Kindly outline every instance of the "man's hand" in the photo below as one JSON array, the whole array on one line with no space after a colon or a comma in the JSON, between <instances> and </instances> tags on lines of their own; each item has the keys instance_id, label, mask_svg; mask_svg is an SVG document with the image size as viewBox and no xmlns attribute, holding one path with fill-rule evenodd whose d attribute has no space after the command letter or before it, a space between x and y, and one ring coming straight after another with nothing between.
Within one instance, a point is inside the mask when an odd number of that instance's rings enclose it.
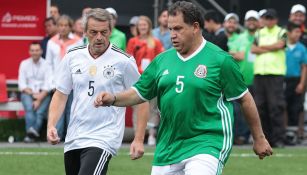
<instances>
[{"instance_id":1,"label":"man's hand","mask_svg":"<svg viewBox=\"0 0 307 175\"><path fill-rule=\"evenodd\" d=\"M108 106L113 105L116 99L117 98L113 95L109 93L105 92L101 92L96 98L94 102L95 107L104 106Z\"/></svg>"},{"instance_id":2,"label":"man's hand","mask_svg":"<svg viewBox=\"0 0 307 175\"><path fill-rule=\"evenodd\" d=\"M39 100L34 100L33 103L33 109L36 110L38 109L41 104L41 101Z\"/></svg>"},{"instance_id":3,"label":"man's hand","mask_svg":"<svg viewBox=\"0 0 307 175\"><path fill-rule=\"evenodd\" d=\"M42 100L44 99L45 95L42 93L33 93L33 95L32 95L35 100L43 101Z\"/></svg>"},{"instance_id":4,"label":"man's hand","mask_svg":"<svg viewBox=\"0 0 307 175\"><path fill-rule=\"evenodd\" d=\"M25 93L29 95L32 95L33 93L31 88L26 88L22 91Z\"/></svg>"},{"instance_id":5,"label":"man's hand","mask_svg":"<svg viewBox=\"0 0 307 175\"><path fill-rule=\"evenodd\" d=\"M259 159L263 159L267 156L269 156L273 155L273 151L270 145L264 136L263 137L256 139L254 139L253 149L256 155L258 155Z\"/></svg>"},{"instance_id":6,"label":"man's hand","mask_svg":"<svg viewBox=\"0 0 307 175\"><path fill-rule=\"evenodd\" d=\"M295 91L297 94L302 94L304 91L304 84L300 83L299 83L296 88Z\"/></svg>"},{"instance_id":7,"label":"man's hand","mask_svg":"<svg viewBox=\"0 0 307 175\"><path fill-rule=\"evenodd\" d=\"M144 152L144 145L142 141L138 141L134 139L132 143L131 142L130 151L130 156L131 160L135 160L141 158L143 156Z\"/></svg>"},{"instance_id":8,"label":"man's hand","mask_svg":"<svg viewBox=\"0 0 307 175\"><path fill-rule=\"evenodd\" d=\"M54 145L59 143L60 141L60 139L57 133L57 129L54 127L48 127L47 132L47 139L50 144Z\"/></svg>"}]
</instances>

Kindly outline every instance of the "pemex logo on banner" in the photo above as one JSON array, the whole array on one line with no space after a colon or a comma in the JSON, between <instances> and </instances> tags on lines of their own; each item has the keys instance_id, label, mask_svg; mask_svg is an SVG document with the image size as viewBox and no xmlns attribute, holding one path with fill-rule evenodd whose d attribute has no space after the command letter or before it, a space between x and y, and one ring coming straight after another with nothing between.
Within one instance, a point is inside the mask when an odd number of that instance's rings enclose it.
<instances>
[{"instance_id":1,"label":"pemex logo on banner","mask_svg":"<svg viewBox=\"0 0 307 175\"><path fill-rule=\"evenodd\" d=\"M2 18L2 22L8 23L11 22L12 18L11 14L9 12L5 13L5 14Z\"/></svg>"},{"instance_id":2,"label":"pemex logo on banner","mask_svg":"<svg viewBox=\"0 0 307 175\"><path fill-rule=\"evenodd\" d=\"M36 16L32 15L21 15L11 14L10 12L6 12L2 17L1 27L4 28L36 28L37 26L36 22L40 19Z\"/></svg>"}]
</instances>

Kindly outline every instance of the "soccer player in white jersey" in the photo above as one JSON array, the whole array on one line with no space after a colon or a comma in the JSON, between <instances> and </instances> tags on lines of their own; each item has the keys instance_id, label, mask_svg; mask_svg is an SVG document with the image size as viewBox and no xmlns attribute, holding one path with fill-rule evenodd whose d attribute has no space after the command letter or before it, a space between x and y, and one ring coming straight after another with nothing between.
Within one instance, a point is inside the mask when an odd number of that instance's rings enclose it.
<instances>
[{"instance_id":1,"label":"soccer player in white jersey","mask_svg":"<svg viewBox=\"0 0 307 175\"><path fill-rule=\"evenodd\" d=\"M151 175L212 175L221 174L232 148L233 136L233 107L231 101L238 99L250 127L254 142L254 151L261 159L272 154L272 150L263 133L258 113L253 99L244 82L238 66L230 55L215 45L207 41L202 37L201 30L203 23L201 12L193 3L182 1L178 1L169 8L168 26L170 30L172 43L174 48L166 51L157 56L145 70L136 84L130 89L120 93L100 92L95 101L96 108L107 105L124 106L137 104L157 97L160 113L160 124L157 137L157 143Z\"/></svg>"},{"instance_id":2,"label":"soccer player in white jersey","mask_svg":"<svg viewBox=\"0 0 307 175\"><path fill-rule=\"evenodd\" d=\"M122 91L131 87L139 78L139 74L133 57L127 54L109 42L109 37L111 33L111 16L106 10L97 8L90 10L84 18L85 33L89 40L89 45L77 47L68 52L60 64L56 74L56 89L50 106L47 133L48 141L52 144L57 144L59 140L55 126L61 115L64 109L68 94L73 89L74 95L71 112L71 116L64 145L64 152L65 170L67 175L75 175L80 174L85 175L89 174L93 175L105 175L107 171L109 161L116 153L121 144L124 130L124 122L125 108L121 107L95 108L94 101L99 92L104 91L108 91L115 93ZM143 144L144 132L146 125L145 121L136 128L141 130L140 135L136 135L131 147L132 159L140 158L144 151Z\"/></svg>"}]
</instances>

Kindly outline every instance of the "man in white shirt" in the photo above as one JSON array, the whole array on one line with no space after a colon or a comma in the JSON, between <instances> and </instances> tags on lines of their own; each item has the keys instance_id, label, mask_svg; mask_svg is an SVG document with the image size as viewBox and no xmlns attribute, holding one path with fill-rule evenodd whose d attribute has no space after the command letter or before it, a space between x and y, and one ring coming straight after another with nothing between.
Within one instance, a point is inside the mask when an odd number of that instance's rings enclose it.
<instances>
[{"instance_id":1,"label":"man in white shirt","mask_svg":"<svg viewBox=\"0 0 307 175\"><path fill-rule=\"evenodd\" d=\"M27 135L24 140L26 142L30 142L34 141L34 138L38 138L43 122L47 115L47 111L50 101L49 90L50 92L50 68L44 59L41 58L42 53L42 49L39 43L32 43L29 50L30 58L22 61L20 65L19 70L18 85L21 92L21 101L24 107L26 114L25 112L26 129Z\"/></svg>"},{"instance_id":2,"label":"man in white shirt","mask_svg":"<svg viewBox=\"0 0 307 175\"><path fill-rule=\"evenodd\" d=\"M67 175L74 174L94 174L105 175L107 171L109 161L116 153L121 144L124 130L125 112L125 108L120 107L98 108L94 108L94 101L99 92L104 91L119 92L129 88L137 81L140 76L133 57L124 52L114 45L110 43L109 39L112 27L110 14L105 9L91 9L84 18L85 34L89 40L89 45L77 47L70 50L65 56L58 69L55 80L56 89L50 106L47 135L49 143L56 144L60 141L57 133L56 124L64 110L65 104L69 94L72 89L74 94L70 119L65 142L64 150L65 170ZM142 156L144 149L143 145L144 137L143 132L137 132L131 147L131 159L136 159ZM141 123L139 119L137 129L139 131L144 131L146 127L146 121Z\"/></svg>"},{"instance_id":3,"label":"man in white shirt","mask_svg":"<svg viewBox=\"0 0 307 175\"><path fill-rule=\"evenodd\" d=\"M53 89L55 88L54 77L56 71L65 54L67 53L69 49L73 47L80 39L78 36L72 33L73 21L70 17L66 15L61 15L63 16L60 16L57 22L58 34L52 37L48 42L47 47L46 60L51 67L52 73L51 77L52 79L52 84L51 84ZM72 92L71 94L66 105L65 112L63 113L63 117L61 117L61 119L58 123L57 127L59 136L60 136L61 140L64 140L67 127L69 120L72 98Z\"/></svg>"}]
</instances>

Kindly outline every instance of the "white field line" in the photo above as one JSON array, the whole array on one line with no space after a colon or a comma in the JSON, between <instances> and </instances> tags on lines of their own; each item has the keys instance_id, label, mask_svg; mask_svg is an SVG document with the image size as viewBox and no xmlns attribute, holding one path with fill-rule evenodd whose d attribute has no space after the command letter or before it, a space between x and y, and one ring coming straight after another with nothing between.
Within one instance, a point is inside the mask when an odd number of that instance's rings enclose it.
<instances>
[{"instance_id":1,"label":"white field line","mask_svg":"<svg viewBox=\"0 0 307 175\"><path fill-rule=\"evenodd\" d=\"M8 152L0 151L0 155L6 156L5 155L9 156L11 155L28 156L63 156L64 153L56 152L23 152L25 151L17 152ZM307 154L291 154L277 153L272 156L274 157L284 158L295 157L307 157ZM232 155L231 153L231 157L240 157L244 158L255 157L257 156L255 154L247 153L240 153L242 154L237 153L233 153ZM147 156L152 156L155 154L152 152L148 152L143 155ZM124 155L128 156L130 154L128 153L121 153L117 154L120 156Z\"/></svg>"}]
</instances>

